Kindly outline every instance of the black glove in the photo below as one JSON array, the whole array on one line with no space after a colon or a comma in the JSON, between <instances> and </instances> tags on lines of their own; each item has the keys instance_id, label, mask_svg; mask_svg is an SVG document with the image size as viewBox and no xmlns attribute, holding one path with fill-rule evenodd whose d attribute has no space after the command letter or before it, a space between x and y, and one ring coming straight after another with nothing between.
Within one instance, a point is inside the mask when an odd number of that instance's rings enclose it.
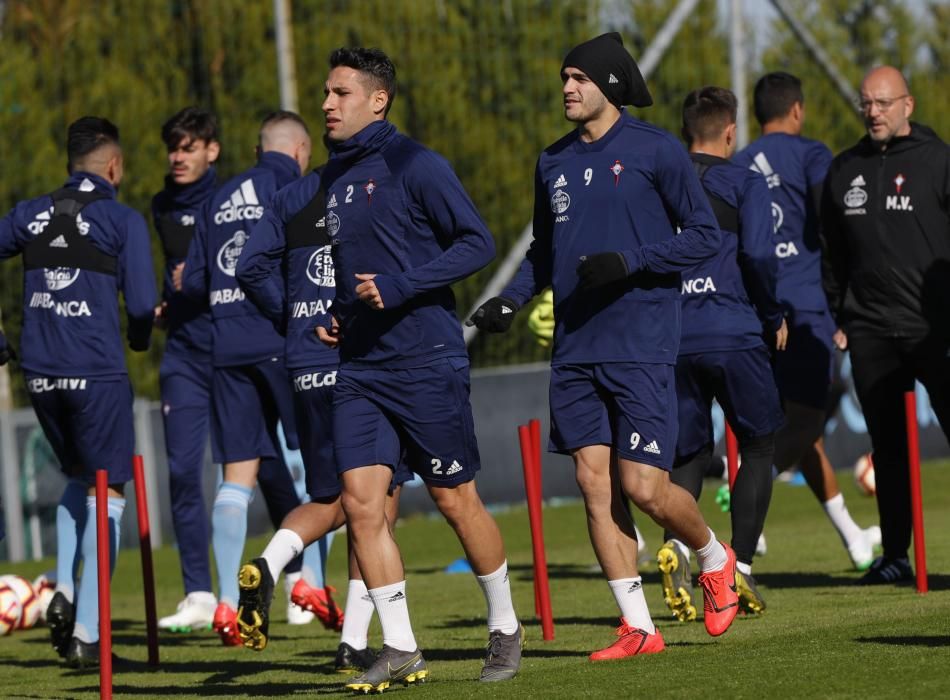
<instances>
[{"instance_id":1,"label":"black glove","mask_svg":"<svg viewBox=\"0 0 950 700\"><path fill-rule=\"evenodd\" d=\"M493 297L481 305L466 322L466 326L475 326L482 330L490 332L506 332L512 324L515 314L519 307L513 302L503 297Z\"/></svg>"},{"instance_id":2,"label":"black glove","mask_svg":"<svg viewBox=\"0 0 950 700\"><path fill-rule=\"evenodd\" d=\"M580 290L586 291L601 287L617 281L622 280L629 276L629 271L625 259L620 252L607 252L588 256L582 256L581 261L576 270L579 280L578 286Z\"/></svg>"},{"instance_id":3,"label":"black glove","mask_svg":"<svg viewBox=\"0 0 950 700\"><path fill-rule=\"evenodd\" d=\"M3 344L0 348L0 367L6 364L12 360L17 360L17 355L13 348L9 345Z\"/></svg>"}]
</instances>

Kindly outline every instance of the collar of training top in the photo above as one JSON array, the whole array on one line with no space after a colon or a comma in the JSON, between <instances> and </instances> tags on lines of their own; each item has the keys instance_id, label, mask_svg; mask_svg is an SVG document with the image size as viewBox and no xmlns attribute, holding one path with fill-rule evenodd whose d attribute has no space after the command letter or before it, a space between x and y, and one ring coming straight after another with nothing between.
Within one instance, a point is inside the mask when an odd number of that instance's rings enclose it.
<instances>
[{"instance_id":1,"label":"collar of training top","mask_svg":"<svg viewBox=\"0 0 950 700\"><path fill-rule=\"evenodd\" d=\"M163 209L168 210L180 210L194 208L212 195L216 187L217 174L215 169L212 165L205 174L195 182L182 185L175 183L169 174L165 176L165 187L161 194Z\"/></svg>"},{"instance_id":2,"label":"collar of training top","mask_svg":"<svg viewBox=\"0 0 950 700\"><path fill-rule=\"evenodd\" d=\"M90 185L97 191L107 194L111 198L115 198L118 190L110 183L102 177L93 173L82 171L76 171L70 175L64 185L64 188L78 189L84 191L90 191Z\"/></svg>"},{"instance_id":3,"label":"collar of training top","mask_svg":"<svg viewBox=\"0 0 950 700\"><path fill-rule=\"evenodd\" d=\"M386 120L377 120L372 122L350 138L342 142L330 142L331 157L341 159L349 159L377 149L391 137L396 131L396 127Z\"/></svg>"}]
</instances>

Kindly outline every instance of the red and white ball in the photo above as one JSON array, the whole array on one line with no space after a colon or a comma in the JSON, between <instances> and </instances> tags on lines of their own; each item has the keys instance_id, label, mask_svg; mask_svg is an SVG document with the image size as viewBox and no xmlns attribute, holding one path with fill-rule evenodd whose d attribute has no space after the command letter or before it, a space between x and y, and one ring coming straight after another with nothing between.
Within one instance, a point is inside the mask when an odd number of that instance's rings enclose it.
<instances>
[{"instance_id":1,"label":"red and white ball","mask_svg":"<svg viewBox=\"0 0 950 700\"><path fill-rule=\"evenodd\" d=\"M18 575L5 575L0 578L0 585L5 585L12 589L17 596L20 608L20 615L15 629L28 629L34 626L40 617L40 604L30 581Z\"/></svg>"},{"instance_id":2,"label":"red and white ball","mask_svg":"<svg viewBox=\"0 0 950 700\"><path fill-rule=\"evenodd\" d=\"M876 487L874 467L872 453L867 453L859 458L856 462L853 468L854 480L859 491L866 496L874 496L876 492Z\"/></svg>"},{"instance_id":3,"label":"red and white ball","mask_svg":"<svg viewBox=\"0 0 950 700\"><path fill-rule=\"evenodd\" d=\"M55 572L49 571L40 575L34 580L32 584L34 592L38 599L40 620L44 625L46 622L46 612L55 592Z\"/></svg>"},{"instance_id":4,"label":"red and white ball","mask_svg":"<svg viewBox=\"0 0 950 700\"><path fill-rule=\"evenodd\" d=\"M4 584L0 584L0 636L8 635L16 628L19 622L21 610L19 599L15 591L9 586Z\"/></svg>"}]
</instances>

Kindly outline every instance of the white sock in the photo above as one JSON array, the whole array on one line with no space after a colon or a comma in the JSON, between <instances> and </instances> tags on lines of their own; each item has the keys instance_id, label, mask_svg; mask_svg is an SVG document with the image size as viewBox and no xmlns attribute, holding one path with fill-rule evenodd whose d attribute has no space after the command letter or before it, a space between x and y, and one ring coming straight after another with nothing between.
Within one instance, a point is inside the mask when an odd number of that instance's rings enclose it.
<instances>
[{"instance_id":1,"label":"white sock","mask_svg":"<svg viewBox=\"0 0 950 700\"><path fill-rule=\"evenodd\" d=\"M373 601L363 581L350 579L345 607L341 637L341 643L345 643L357 650L365 649L368 644L368 629L375 609Z\"/></svg>"},{"instance_id":2,"label":"white sock","mask_svg":"<svg viewBox=\"0 0 950 700\"><path fill-rule=\"evenodd\" d=\"M709 539L706 545L696 551L698 563L702 572L706 572L718 570L724 568L727 562L727 555L724 547L716 538L714 533L711 529L707 528L709 533Z\"/></svg>"},{"instance_id":3,"label":"white sock","mask_svg":"<svg viewBox=\"0 0 950 700\"><path fill-rule=\"evenodd\" d=\"M372 599L381 623L384 645L403 651L411 652L417 650L417 645L411 628L405 591L406 583L405 580L382 587L369 590L369 594Z\"/></svg>"},{"instance_id":4,"label":"white sock","mask_svg":"<svg viewBox=\"0 0 950 700\"><path fill-rule=\"evenodd\" d=\"M861 537L862 533L861 529L851 517L844 500L843 494L840 493L822 504L823 508L847 547L849 547Z\"/></svg>"},{"instance_id":5,"label":"white sock","mask_svg":"<svg viewBox=\"0 0 950 700\"><path fill-rule=\"evenodd\" d=\"M623 617L628 625L632 627L642 629L652 635L655 631L655 626L650 615L643 590L641 577L612 580L607 580Z\"/></svg>"},{"instance_id":6,"label":"white sock","mask_svg":"<svg viewBox=\"0 0 950 700\"><path fill-rule=\"evenodd\" d=\"M752 568L751 564L745 564L747 563L737 561L736 566L737 570L746 575L752 576L751 575Z\"/></svg>"},{"instance_id":7,"label":"white sock","mask_svg":"<svg viewBox=\"0 0 950 700\"><path fill-rule=\"evenodd\" d=\"M518 628L518 621L513 608L508 573L507 561L505 560L495 572L484 576L475 576L484 594L487 604L487 624L490 632L497 630L507 635L514 634Z\"/></svg>"},{"instance_id":8,"label":"white sock","mask_svg":"<svg viewBox=\"0 0 950 700\"><path fill-rule=\"evenodd\" d=\"M304 544L300 536L292 530L282 528L276 532L261 555L265 560L275 584L285 566L304 550Z\"/></svg>"}]
</instances>

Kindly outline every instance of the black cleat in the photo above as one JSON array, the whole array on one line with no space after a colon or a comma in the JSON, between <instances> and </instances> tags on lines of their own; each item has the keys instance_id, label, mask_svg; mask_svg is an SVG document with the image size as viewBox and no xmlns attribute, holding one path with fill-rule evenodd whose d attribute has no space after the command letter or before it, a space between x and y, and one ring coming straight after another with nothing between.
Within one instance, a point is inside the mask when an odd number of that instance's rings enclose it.
<instances>
[{"instance_id":1,"label":"black cleat","mask_svg":"<svg viewBox=\"0 0 950 700\"><path fill-rule=\"evenodd\" d=\"M368 647L361 649L356 649L344 642L339 645L335 659L335 672L345 674L360 672L367 670L376 661L376 653Z\"/></svg>"},{"instance_id":2,"label":"black cleat","mask_svg":"<svg viewBox=\"0 0 950 700\"><path fill-rule=\"evenodd\" d=\"M907 558L889 559L882 557L877 557L863 576L858 581L858 585L874 585L899 583L916 579Z\"/></svg>"},{"instance_id":3,"label":"black cleat","mask_svg":"<svg viewBox=\"0 0 950 700\"><path fill-rule=\"evenodd\" d=\"M52 645L60 657L66 658L72 637L75 621L75 606L67 600L63 592L56 592L50 602L47 609L47 624L49 628Z\"/></svg>"},{"instance_id":4,"label":"black cleat","mask_svg":"<svg viewBox=\"0 0 950 700\"><path fill-rule=\"evenodd\" d=\"M257 558L242 566L238 575L240 593L237 614L238 630L243 646L258 651L265 649L268 641L269 611L274 591L274 580L265 559Z\"/></svg>"},{"instance_id":5,"label":"black cleat","mask_svg":"<svg viewBox=\"0 0 950 700\"><path fill-rule=\"evenodd\" d=\"M77 638L72 638L70 642L65 656L67 665L72 667L81 669L86 668L98 667L100 663L100 645L98 641L91 643L87 643L82 641Z\"/></svg>"},{"instance_id":6,"label":"black cleat","mask_svg":"<svg viewBox=\"0 0 950 700\"><path fill-rule=\"evenodd\" d=\"M509 680L516 675L520 667L522 652L524 645L524 627L519 623L518 628L514 633L507 635L498 630L490 631L485 662L479 680L483 682L491 682Z\"/></svg>"}]
</instances>

